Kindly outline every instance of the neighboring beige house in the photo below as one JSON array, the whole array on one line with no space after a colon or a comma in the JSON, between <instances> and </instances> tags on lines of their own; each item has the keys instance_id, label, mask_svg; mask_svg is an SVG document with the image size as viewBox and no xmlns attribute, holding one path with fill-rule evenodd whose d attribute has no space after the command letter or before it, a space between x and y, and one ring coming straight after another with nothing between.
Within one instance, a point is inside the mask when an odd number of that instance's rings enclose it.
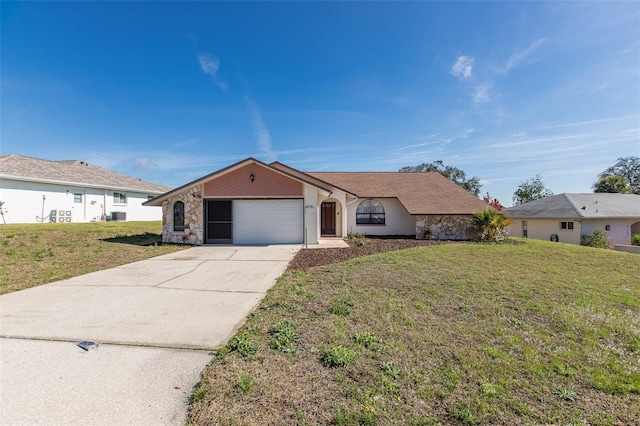
<instances>
[{"instance_id":1,"label":"neighboring beige house","mask_svg":"<svg viewBox=\"0 0 640 426\"><path fill-rule=\"evenodd\" d=\"M4 202L2 207L5 223L91 222L109 219L117 220L140 221L160 220L162 216L161 208L143 208L142 203L169 190L167 186L148 182L77 160L63 161L52 161L11 154L0 156L0 201Z\"/></svg>"},{"instance_id":2,"label":"neighboring beige house","mask_svg":"<svg viewBox=\"0 0 640 426\"><path fill-rule=\"evenodd\" d=\"M640 195L630 194L596 193L564 193L504 209L506 214L513 220L510 230L510 235L537 239L557 241L574 244L580 244L582 235L591 235L596 230L607 230L613 244L626 245L631 244L631 235L640 234Z\"/></svg>"},{"instance_id":3,"label":"neighboring beige house","mask_svg":"<svg viewBox=\"0 0 640 426\"><path fill-rule=\"evenodd\" d=\"M244 244L301 243L317 244L322 237L346 237L349 233L426 237L444 240L468 240L469 222L472 214L487 208L487 204L438 173L396 173L388 172L354 173L302 172L278 162L268 164L249 158L174 189L143 204L147 206L163 206L163 241L172 243L201 244L223 243Z\"/></svg>"}]
</instances>

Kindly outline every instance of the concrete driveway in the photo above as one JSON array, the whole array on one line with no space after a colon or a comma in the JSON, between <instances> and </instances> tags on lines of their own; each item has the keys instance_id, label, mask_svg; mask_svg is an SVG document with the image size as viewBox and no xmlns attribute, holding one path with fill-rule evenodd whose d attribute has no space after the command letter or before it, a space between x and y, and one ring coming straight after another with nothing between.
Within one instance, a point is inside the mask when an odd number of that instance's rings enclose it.
<instances>
[{"instance_id":1,"label":"concrete driveway","mask_svg":"<svg viewBox=\"0 0 640 426\"><path fill-rule=\"evenodd\" d=\"M229 338L264 296L301 246L297 245L275 245L271 246L214 246L198 247L5 295L0 296L0 424L184 424L188 399L204 368L212 356L211 351ZM75 345L79 340L89 340L101 343L97 350L85 351Z\"/></svg>"}]
</instances>

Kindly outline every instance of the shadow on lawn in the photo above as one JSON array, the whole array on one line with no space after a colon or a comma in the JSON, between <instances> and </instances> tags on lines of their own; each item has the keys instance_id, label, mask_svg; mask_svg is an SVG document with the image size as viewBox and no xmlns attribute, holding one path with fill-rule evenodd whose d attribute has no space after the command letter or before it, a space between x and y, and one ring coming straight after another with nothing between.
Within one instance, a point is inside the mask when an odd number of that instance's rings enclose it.
<instances>
[{"instance_id":1,"label":"shadow on lawn","mask_svg":"<svg viewBox=\"0 0 640 426\"><path fill-rule=\"evenodd\" d=\"M100 240L107 242L114 243L128 244L131 245L144 246L161 245L161 235L159 234L145 232L145 233L136 235L124 236L118 236L111 238L105 238Z\"/></svg>"}]
</instances>

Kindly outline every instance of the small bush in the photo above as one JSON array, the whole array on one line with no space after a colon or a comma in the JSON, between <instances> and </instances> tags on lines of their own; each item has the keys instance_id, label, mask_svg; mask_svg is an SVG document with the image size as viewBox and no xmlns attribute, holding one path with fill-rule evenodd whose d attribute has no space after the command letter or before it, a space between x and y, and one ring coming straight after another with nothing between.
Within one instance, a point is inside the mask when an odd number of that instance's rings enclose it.
<instances>
[{"instance_id":1,"label":"small bush","mask_svg":"<svg viewBox=\"0 0 640 426\"><path fill-rule=\"evenodd\" d=\"M449 413L452 418L463 424L472 425L478 424L481 422L479 418L474 409L472 409L467 403L463 403L449 410Z\"/></svg>"},{"instance_id":2,"label":"small bush","mask_svg":"<svg viewBox=\"0 0 640 426\"><path fill-rule=\"evenodd\" d=\"M608 232L604 230L595 230L592 235L581 235L581 245L586 246L597 248L610 248L611 242Z\"/></svg>"},{"instance_id":3,"label":"small bush","mask_svg":"<svg viewBox=\"0 0 640 426\"><path fill-rule=\"evenodd\" d=\"M197 402L201 400L206 396L210 389L209 385L207 384L200 384L191 396L190 398L190 402L193 403Z\"/></svg>"},{"instance_id":4,"label":"small bush","mask_svg":"<svg viewBox=\"0 0 640 426\"><path fill-rule=\"evenodd\" d=\"M577 397L576 393L571 390L564 388L560 389L555 389L553 390L553 394L557 397L562 400L569 401L574 401Z\"/></svg>"},{"instance_id":5,"label":"small bush","mask_svg":"<svg viewBox=\"0 0 640 426\"><path fill-rule=\"evenodd\" d=\"M398 379L403 375L403 371L397 367L393 361L389 361L387 362L381 362L380 364L380 368L382 372L388 376L389 376L394 379Z\"/></svg>"},{"instance_id":6,"label":"small bush","mask_svg":"<svg viewBox=\"0 0 640 426\"><path fill-rule=\"evenodd\" d=\"M333 418L331 424L338 426L345 426L358 425L365 426L374 425L377 416L376 409L370 406L365 406L361 412L350 412L343 409L342 408L338 409Z\"/></svg>"},{"instance_id":7,"label":"small bush","mask_svg":"<svg viewBox=\"0 0 640 426\"><path fill-rule=\"evenodd\" d=\"M366 348L371 348L375 347L381 343L381 339L377 337L371 332L364 332L362 333L356 333L354 336L354 341L358 344L363 346Z\"/></svg>"},{"instance_id":8,"label":"small bush","mask_svg":"<svg viewBox=\"0 0 640 426\"><path fill-rule=\"evenodd\" d=\"M339 299L334 301L331 306L330 311L333 314L343 316L348 316L351 312L351 308L355 305L355 301L350 296L345 298Z\"/></svg>"},{"instance_id":9,"label":"small bush","mask_svg":"<svg viewBox=\"0 0 640 426\"><path fill-rule=\"evenodd\" d=\"M640 246L640 234L634 234L633 236L632 234L631 243L633 245Z\"/></svg>"},{"instance_id":10,"label":"small bush","mask_svg":"<svg viewBox=\"0 0 640 426\"><path fill-rule=\"evenodd\" d=\"M512 220L503 213L491 208L485 210L474 214L471 221L471 227L475 232L477 241L500 241L508 236L508 226L512 224Z\"/></svg>"},{"instance_id":11,"label":"small bush","mask_svg":"<svg viewBox=\"0 0 640 426\"><path fill-rule=\"evenodd\" d=\"M320 361L323 366L330 368L345 367L355 362L357 358L355 351L346 347L341 345L332 347L321 354Z\"/></svg>"},{"instance_id":12,"label":"small bush","mask_svg":"<svg viewBox=\"0 0 640 426\"><path fill-rule=\"evenodd\" d=\"M257 343L246 333L240 333L235 336L225 345L218 350L217 358L222 359L227 354L231 352L236 352L245 360L249 360L257 353L258 347Z\"/></svg>"},{"instance_id":13,"label":"small bush","mask_svg":"<svg viewBox=\"0 0 640 426\"><path fill-rule=\"evenodd\" d=\"M347 238L351 240L356 239L364 238L364 234L363 234L356 232L350 232L347 234Z\"/></svg>"},{"instance_id":14,"label":"small bush","mask_svg":"<svg viewBox=\"0 0 640 426\"><path fill-rule=\"evenodd\" d=\"M270 345L271 348L286 353L292 353L297 351L297 343L299 339L299 335L297 332L298 323L291 321L285 321L277 324L270 332L270 333L274 338Z\"/></svg>"},{"instance_id":15,"label":"small bush","mask_svg":"<svg viewBox=\"0 0 640 426\"><path fill-rule=\"evenodd\" d=\"M254 383L250 375L243 373L238 375L238 380L234 386L234 388L239 394L246 395L252 388Z\"/></svg>"}]
</instances>

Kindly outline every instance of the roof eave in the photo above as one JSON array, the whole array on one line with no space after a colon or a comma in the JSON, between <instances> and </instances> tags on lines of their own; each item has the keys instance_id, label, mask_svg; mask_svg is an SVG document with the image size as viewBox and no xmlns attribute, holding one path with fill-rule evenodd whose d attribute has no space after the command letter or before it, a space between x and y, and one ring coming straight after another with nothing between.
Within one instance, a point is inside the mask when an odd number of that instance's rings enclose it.
<instances>
[{"instance_id":1,"label":"roof eave","mask_svg":"<svg viewBox=\"0 0 640 426\"><path fill-rule=\"evenodd\" d=\"M273 171L305 184L313 186L328 193L332 190L325 188L279 169L254 158L250 157L226 167L213 172L205 176L190 182L167 192L163 193L157 197L142 204L144 205L151 206L157 206L174 194L186 189L213 179L218 176L221 176L243 167L249 163L254 163Z\"/></svg>"},{"instance_id":2,"label":"roof eave","mask_svg":"<svg viewBox=\"0 0 640 426\"><path fill-rule=\"evenodd\" d=\"M135 192L149 194L163 194L162 191L147 189L136 188L105 185L101 185L78 182L65 181L59 180L36 178L14 175L0 174L0 179L4 179L40 183L53 184L69 186L102 189L106 189L124 191Z\"/></svg>"}]
</instances>

